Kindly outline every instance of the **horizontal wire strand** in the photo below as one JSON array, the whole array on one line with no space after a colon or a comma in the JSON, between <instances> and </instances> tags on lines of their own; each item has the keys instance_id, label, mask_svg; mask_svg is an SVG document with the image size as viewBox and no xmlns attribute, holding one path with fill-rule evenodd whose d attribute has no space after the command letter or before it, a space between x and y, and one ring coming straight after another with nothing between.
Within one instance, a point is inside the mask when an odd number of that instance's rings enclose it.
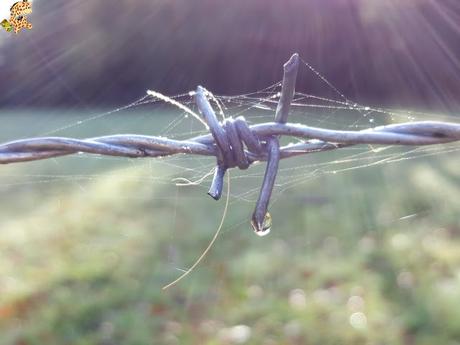
<instances>
[{"instance_id":1,"label":"horizontal wire strand","mask_svg":"<svg viewBox=\"0 0 460 345\"><path fill-rule=\"evenodd\" d=\"M59 137L48 137L24 139L0 144L0 164L4 164L45 159L53 157L82 153L116 156L133 158L146 157L159 157L180 154L189 154L209 156L219 156L213 137L209 135L200 136L186 140L176 140L163 137L125 134L106 136L84 139L78 139ZM306 126L301 124L280 123L270 122L248 126L251 132L262 141L266 138L272 136L289 136L308 140L300 143L287 145L280 148L280 158L287 158L298 155L330 150L352 145L362 144L381 145L404 145L411 146L432 145L460 141L460 124L431 121L416 122L396 124L355 131L331 130ZM251 162L267 160L266 152L245 151Z\"/></svg>"}]
</instances>

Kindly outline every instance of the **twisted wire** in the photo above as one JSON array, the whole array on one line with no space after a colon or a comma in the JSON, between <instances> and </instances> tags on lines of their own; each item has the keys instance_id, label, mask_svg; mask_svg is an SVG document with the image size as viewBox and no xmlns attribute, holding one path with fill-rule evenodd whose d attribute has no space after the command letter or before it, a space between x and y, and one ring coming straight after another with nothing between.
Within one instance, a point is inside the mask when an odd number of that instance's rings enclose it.
<instances>
[{"instance_id":1,"label":"twisted wire","mask_svg":"<svg viewBox=\"0 0 460 345\"><path fill-rule=\"evenodd\" d=\"M219 122L207 98L207 91L202 87L198 87L195 95L198 108L211 133L186 140L178 140L162 137L130 134L105 136L83 139L59 137L44 137L18 140L0 144L0 164L5 164L38 160L81 153L137 158L169 156L179 154L190 154L216 157L217 163L212 183L208 194L217 200L221 197L226 170L233 168L246 169L255 161L268 161L261 190L251 222L254 229L259 235L264 235L270 230L271 218L267 211L271 194L278 169L278 160L305 154L337 149L359 144L386 145L432 145L460 141L460 124L447 122L427 121L394 124L356 131L334 130L311 127L300 124L287 123L290 105L295 91L295 83L299 59L295 53L284 66L284 74L281 95L275 116L275 121L249 126L244 117L228 118ZM305 139L301 142L280 147L278 137L287 136Z\"/></svg>"},{"instance_id":2,"label":"twisted wire","mask_svg":"<svg viewBox=\"0 0 460 345\"><path fill-rule=\"evenodd\" d=\"M385 145L399 145L416 146L440 144L460 141L460 124L454 123L431 121L425 121L395 124L357 131L330 130L312 127L300 124L282 124L271 122L248 126L243 116L233 120L228 120L244 125L244 131L238 125L238 134L245 145L244 153L250 164L256 161L267 161L266 138L273 136L289 136L308 140L295 144L291 144L280 147L280 158L282 159L309 153L335 149L358 144ZM218 148L212 136L206 135L196 137L186 140L176 140L162 137L130 134L97 137L85 139L76 139L60 137L47 137L23 139L0 144L0 164L5 164L39 160L53 157L64 156L79 153L84 153L134 158L171 156L177 154L191 154L209 156L218 156Z\"/></svg>"}]
</instances>

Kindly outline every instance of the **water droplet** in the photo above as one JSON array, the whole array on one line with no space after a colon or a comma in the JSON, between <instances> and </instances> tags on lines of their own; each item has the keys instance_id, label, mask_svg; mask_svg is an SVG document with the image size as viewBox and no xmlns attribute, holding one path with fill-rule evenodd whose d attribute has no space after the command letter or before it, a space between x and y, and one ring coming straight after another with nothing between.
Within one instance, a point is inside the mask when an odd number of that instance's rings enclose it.
<instances>
[{"instance_id":1,"label":"water droplet","mask_svg":"<svg viewBox=\"0 0 460 345\"><path fill-rule=\"evenodd\" d=\"M369 111L370 109L371 108L367 106L363 109L366 111Z\"/></svg>"},{"instance_id":2,"label":"water droplet","mask_svg":"<svg viewBox=\"0 0 460 345\"><path fill-rule=\"evenodd\" d=\"M194 91L189 91L188 95L191 97L195 96L196 94L196 92Z\"/></svg>"},{"instance_id":3,"label":"water droplet","mask_svg":"<svg viewBox=\"0 0 460 345\"><path fill-rule=\"evenodd\" d=\"M270 233L272 224L272 219L270 213L267 212L264 218L264 220L262 224L261 230L255 231L258 236L262 237L267 235Z\"/></svg>"},{"instance_id":4,"label":"water droplet","mask_svg":"<svg viewBox=\"0 0 460 345\"><path fill-rule=\"evenodd\" d=\"M190 116L187 114L185 114L184 117L187 118Z\"/></svg>"},{"instance_id":5,"label":"water droplet","mask_svg":"<svg viewBox=\"0 0 460 345\"><path fill-rule=\"evenodd\" d=\"M372 118L368 120L370 121L368 122L373 123L374 121L374 119Z\"/></svg>"},{"instance_id":6,"label":"water droplet","mask_svg":"<svg viewBox=\"0 0 460 345\"><path fill-rule=\"evenodd\" d=\"M266 228L266 229L259 231L256 232L256 236L257 234L258 236L263 237L269 234L271 230L271 228Z\"/></svg>"}]
</instances>

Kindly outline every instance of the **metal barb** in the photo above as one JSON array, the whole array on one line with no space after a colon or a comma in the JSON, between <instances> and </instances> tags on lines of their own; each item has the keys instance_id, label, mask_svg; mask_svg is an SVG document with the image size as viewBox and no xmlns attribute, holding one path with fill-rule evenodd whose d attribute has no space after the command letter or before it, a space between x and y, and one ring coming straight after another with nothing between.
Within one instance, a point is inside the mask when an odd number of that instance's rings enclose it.
<instances>
[{"instance_id":1,"label":"metal barb","mask_svg":"<svg viewBox=\"0 0 460 345\"><path fill-rule=\"evenodd\" d=\"M218 164L213 179L212 184L208 193L212 197L216 200L219 200L222 194L225 173L232 160L231 153L231 149L225 130L218 121L215 113L206 96L206 91L202 86L198 86L196 92L196 102L199 110L209 127L209 129L217 145L218 151L218 158L217 156Z\"/></svg>"},{"instance_id":2,"label":"metal barb","mask_svg":"<svg viewBox=\"0 0 460 345\"><path fill-rule=\"evenodd\" d=\"M269 203L273 189L278 169L280 156L278 137L274 136L269 138L267 142L268 159L262 186L260 192L252 218L252 222L251 223L253 228L256 233L266 231L266 227L264 226Z\"/></svg>"},{"instance_id":3,"label":"metal barb","mask_svg":"<svg viewBox=\"0 0 460 345\"><path fill-rule=\"evenodd\" d=\"M267 214L270 218L270 227L271 225L271 217L268 212L269 203L278 171L280 156L279 140L277 136L272 136L267 142L268 157L266 169L261 189L251 223L256 233L262 232L266 232L265 221ZM289 115L291 103L295 93L295 88L299 64L299 56L296 52L284 65L284 72L280 97L275 114L275 122L281 124L286 123Z\"/></svg>"},{"instance_id":4,"label":"metal barb","mask_svg":"<svg viewBox=\"0 0 460 345\"><path fill-rule=\"evenodd\" d=\"M218 200L221 198L223 189L224 181L225 174L227 169L221 165L219 164L218 164L215 169L213 177L212 183L208 192L208 195L212 197L214 200Z\"/></svg>"},{"instance_id":5,"label":"metal barb","mask_svg":"<svg viewBox=\"0 0 460 345\"><path fill-rule=\"evenodd\" d=\"M280 123L286 123L289 114L291 103L295 93L295 88L299 65L300 59L298 53L294 53L291 57L283 66L284 72L282 84L282 88L280 98L277 107L275 117L275 122Z\"/></svg>"}]
</instances>

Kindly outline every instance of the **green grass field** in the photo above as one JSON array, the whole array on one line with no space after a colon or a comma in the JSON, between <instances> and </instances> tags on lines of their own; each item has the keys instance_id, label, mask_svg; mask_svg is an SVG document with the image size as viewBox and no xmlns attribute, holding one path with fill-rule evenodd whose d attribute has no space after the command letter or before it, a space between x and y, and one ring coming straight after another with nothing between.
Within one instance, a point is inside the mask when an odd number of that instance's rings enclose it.
<instances>
[{"instance_id":1,"label":"green grass field","mask_svg":"<svg viewBox=\"0 0 460 345\"><path fill-rule=\"evenodd\" d=\"M0 167L0 344L10 345L207 344L276 344L405 345L460 344L460 203L459 192L460 172L457 151L335 173L321 173L305 179L300 178L313 172L312 164L328 163L325 170L335 170L333 161L351 154L345 150L283 161L279 181L287 190L277 188L271 210L274 224L271 235L261 238L253 235L249 222L256 192L243 201L241 191L260 188L263 165L248 170L249 177L237 172L233 173L230 207L221 235L211 251L197 269L177 285L165 291L160 288L179 276L204 250L217 228L225 201L215 202L206 195L209 179L199 186L177 187L172 180L178 177L197 178L213 165L213 159L172 158L160 160L133 160L79 156ZM121 132L160 133L171 121L171 117L148 114L114 115L59 131L55 134L81 137ZM81 119L73 115L58 116L57 112L33 118L25 114L3 114L0 141L47 133ZM175 129L180 133L191 129L187 122ZM367 161L349 164L357 167ZM285 184L298 178L299 182Z\"/></svg>"}]
</instances>

